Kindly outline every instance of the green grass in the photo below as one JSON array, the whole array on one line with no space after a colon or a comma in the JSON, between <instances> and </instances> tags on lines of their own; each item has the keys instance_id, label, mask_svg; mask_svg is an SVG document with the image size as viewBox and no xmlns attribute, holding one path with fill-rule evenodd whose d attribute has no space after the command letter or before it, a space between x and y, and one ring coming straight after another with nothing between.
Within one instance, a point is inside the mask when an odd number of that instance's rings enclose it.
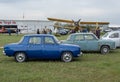
<instances>
[{"instance_id":1,"label":"green grass","mask_svg":"<svg viewBox=\"0 0 120 82\"><path fill-rule=\"evenodd\" d=\"M0 82L120 82L120 49L117 49L113 51L106 55L102 55L98 53L92 53L94 52L88 53L84 53L84 55L83 56L73 60L72 62L66 63L62 62L58 60L31 60L27 62L22 63L18 63L14 61L14 58L5 56L2 55L2 50L4 49L0 49ZM0 34L0 46L4 46L6 44L16 42L20 40L20 38L24 35L12 35L12 36ZM61 36L57 38L60 40L66 39L67 36Z\"/></svg>"}]
</instances>

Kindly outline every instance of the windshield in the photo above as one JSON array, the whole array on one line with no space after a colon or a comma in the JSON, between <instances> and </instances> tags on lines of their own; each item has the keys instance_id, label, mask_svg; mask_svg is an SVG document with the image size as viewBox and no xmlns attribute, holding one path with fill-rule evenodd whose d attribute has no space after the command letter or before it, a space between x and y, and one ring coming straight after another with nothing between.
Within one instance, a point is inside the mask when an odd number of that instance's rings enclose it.
<instances>
[{"instance_id":1,"label":"windshield","mask_svg":"<svg viewBox=\"0 0 120 82\"><path fill-rule=\"evenodd\" d=\"M23 36L18 43L21 43L23 41L24 37L25 36Z\"/></svg>"},{"instance_id":2,"label":"windshield","mask_svg":"<svg viewBox=\"0 0 120 82\"><path fill-rule=\"evenodd\" d=\"M55 41L58 43L61 42L54 36Z\"/></svg>"},{"instance_id":3,"label":"windshield","mask_svg":"<svg viewBox=\"0 0 120 82\"><path fill-rule=\"evenodd\" d=\"M109 36L108 35L108 33L106 33L102 36L105 37Z\"/></svg>"},{"instance_id":4,"label":"windshield","mask_svg":"<svg viewBox=\"0 0 120 82\"><path fill-rule=\"evenodd\" d=\"M71 39L73 36L74 35L69 35L67 39L67 40L71 40Z\"/></svg>"}]
</instances>

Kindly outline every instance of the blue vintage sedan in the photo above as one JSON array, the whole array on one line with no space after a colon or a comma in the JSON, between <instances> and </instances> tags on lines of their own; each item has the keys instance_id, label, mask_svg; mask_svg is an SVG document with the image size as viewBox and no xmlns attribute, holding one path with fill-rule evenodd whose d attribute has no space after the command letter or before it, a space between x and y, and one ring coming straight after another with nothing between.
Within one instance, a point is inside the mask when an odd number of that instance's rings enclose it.
<instances>
[{"instance_id":1,"label":"blue vintage sedan","mask_svg":"<svg viewBox=\"0 0 120 82\"><path fill-rule=\"evenodd\" d=\"M110 50L115 49L116 49L115 42L114 41L106 40L99 39L92 33L73 33L75 34L71 34L68 38L67 40L63 41L63 43L65 43L79 45L81 49L81 51L99 51L103 54L105 54L109 53Z\"/></svg>"},{"instance_id":2,"label":"blue vintage sedan","mask_svg":"<svg viewBox=\"0 0 120 82\"><path fill-rule=\"evenodd\" d=\"M75 45L67 44L60 44L55 36L46 34L40 34L36 35L32 34L33 35L25 35L18 43L14 43L10 44L4 46L4 51L3 51L5 55L10 57L13 56L17 62L23 62L27 60L28 59L60 59L65 62L69 62L72 61L73 57L79 57L81 55L81 51L79 46Z\"/></svg>"}]
</instances>

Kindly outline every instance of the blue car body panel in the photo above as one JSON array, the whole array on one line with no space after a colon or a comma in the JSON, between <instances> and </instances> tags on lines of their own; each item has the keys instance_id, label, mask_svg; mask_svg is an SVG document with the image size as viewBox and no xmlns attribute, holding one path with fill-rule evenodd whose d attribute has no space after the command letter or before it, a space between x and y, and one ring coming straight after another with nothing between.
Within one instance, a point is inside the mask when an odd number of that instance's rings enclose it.
<instances>
[{"instance_id":1,"label":"blue car body panel","mask_svg":"<svg viewBox=\"0 0 120 82\"><path fill-rule=\"evenodd\" d=\"M78 57L80 55L81 51L80 47L76 45L66 44L62 44L58 43L56 39L55 40L55 36L46 34L40 34L36 35L37 34L33 35L25 35L21 40L19 43L15 43L9 44L4 46L4 51L5 55L10 56L14 56L16 52L24 52L27 56L29 58L33 58L48 59L56 59L61 58L61 56L64 51L68 51L72 53L73 57ZM30 43L33 41L32 40L36 42L34 45L34 43ZM45 40L49 42L50 43L45 43ZM46 37L50 39L46 40ZM37 40L38 39L41 39L39 40L38 41L37 43ZM35 38L37 37L37 38L36 40ZM50 41L51 39L51 43Z\"/></svg>"}]
</instances>

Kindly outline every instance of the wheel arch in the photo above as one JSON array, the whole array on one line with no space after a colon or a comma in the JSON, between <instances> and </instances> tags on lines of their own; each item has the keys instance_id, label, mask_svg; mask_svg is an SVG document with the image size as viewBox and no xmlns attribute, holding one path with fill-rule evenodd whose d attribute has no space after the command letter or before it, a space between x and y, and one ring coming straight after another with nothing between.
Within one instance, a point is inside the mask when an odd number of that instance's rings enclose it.
<instances>
[{"instance_id":1,"label":"wheel arch","mask_svg":"<svg viewBox=\"0 0 120 82\"><path fill-rule=\"evenodd\" d=\"M15 54L18 53L23 53L28 57L26 52L24 51L15 51L13 56L17 55Z\"/></svg>"},{"instance_id":2,"label":"wheel arch","mask_svg":"<svg viewBox=\"0 0 120 82\"><path fill-rule=\"evenodd\" d=\"M65 52L70 52L72 55L73 57L73 52L69 50L65 50L63 51L62 51L60 55L63 56L61 55Z\"/></svg>"},{"instance_id":3,"label":"wheel arch","mask_svg":"<svg viewBox=\"0 0 120 82\"><path fill-rule=\"evenodd\" d=\"M105 54L109 53L110 48L109 45L103 45L102 47L101 45L100 52L101 54Z\"/></svg>"},{"instance_id":4,"label":"wheel arch","mask_svg":"<svg viewBox=\"0 0 120 82\"><path fill-rule=\"evenodd\" d=\"M110 50L110 46L108 45L103 45L100 47L100 51L102 47L105 46L107 46Z\"/></svg>"}]
</instances>

